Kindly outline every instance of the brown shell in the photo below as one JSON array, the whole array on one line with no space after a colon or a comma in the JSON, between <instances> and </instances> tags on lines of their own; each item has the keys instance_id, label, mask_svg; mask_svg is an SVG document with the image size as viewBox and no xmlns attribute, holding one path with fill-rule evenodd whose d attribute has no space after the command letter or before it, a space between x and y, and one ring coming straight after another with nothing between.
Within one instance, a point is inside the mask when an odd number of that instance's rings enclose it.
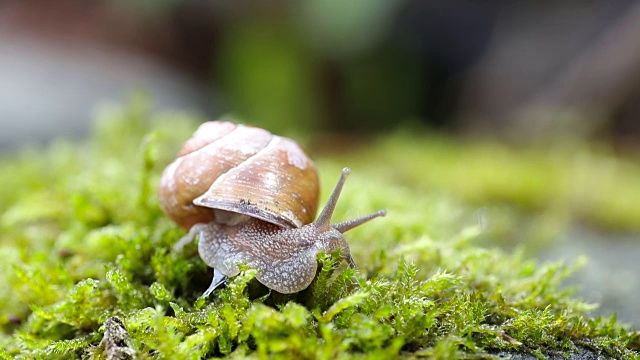
<instances>
[{"instance_id":1,"label":"brown shell","mask_svg":"<svg viewBox=\"0 0 640 360\"><path fill-rule=\"evenodd\" d=\"M184 144L177 159L166 168L160 182L159 194L161 209L178 224L187 229L197 223L207 223L215 220L214 209L220 209L248 215L284 227L300 227L313 221L317 209L319 196L319 184L316 166L295 141L274 135L263 129L221 121L203 123L190 139Z\"/></svg>"}]
</instances>

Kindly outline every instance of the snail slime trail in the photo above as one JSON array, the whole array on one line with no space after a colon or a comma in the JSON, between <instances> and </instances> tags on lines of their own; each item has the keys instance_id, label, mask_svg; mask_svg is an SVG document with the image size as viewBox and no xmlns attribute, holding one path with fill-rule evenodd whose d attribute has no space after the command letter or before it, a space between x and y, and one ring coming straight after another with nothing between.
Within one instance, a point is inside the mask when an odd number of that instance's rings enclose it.
<instances>
[{"instance_id":1,"label":"snail slime trail","mask_svg":"<svg viewBox=\"0 0 640 360\"><path fill-rule=\"evenodd\" d=\"M315 222L319 196L319 182L316 165L295 141L274 135L263 129L222 121L204 122L181 149L176 160L165 168L161 179L159 190L160 205L164 213L179 225L189 231L174 247L178 251L198 237L198 251L201 258L214 272L213 281L203 296L207 296L230 277L239 274L238 264L244 263L257 271L256 279L270 289L286 294L302 291L309 286L316 274L318 253L323 251L329 253L339 249L343 257L351 267L356 267L343 233L372 219L387 214L383 210L342 222L331 224L331 218L350 169L345 168L327 203Z\"/></svg>"}]
</instances>

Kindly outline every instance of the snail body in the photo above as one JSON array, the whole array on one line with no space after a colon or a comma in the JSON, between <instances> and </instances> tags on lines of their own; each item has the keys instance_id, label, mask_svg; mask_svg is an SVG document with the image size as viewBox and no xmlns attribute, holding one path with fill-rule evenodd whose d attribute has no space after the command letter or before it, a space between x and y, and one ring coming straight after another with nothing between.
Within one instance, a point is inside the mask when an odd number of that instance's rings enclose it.
<instances>
[{"instance_id":1,"label":"snail body","mask_svg":"<svg viewBox=\"0 0 640 360\"><path fill-rule=\"evenodd\" d=\"M203 261L214 270L214 279L204 295L208 295L230 277L239 274L238 264L244 263L257 271L256 278L264 285L280 293L294 293L307 288L315 276L317 268L317 253L324 251L330 253L338 249L350 266L355 267L347 242L341 233L386 213L382 210L338 224L330 224L332 214L349 171L346 167L327 204L316 221L312 222L316 213L319 196L319 182L315 164L293 140L271 134L263 129L221 121L205 122L183 146L177 159L164 170L160 183L159 193L161 209L179 225L190 232L176 244L177 251L198 237L198 252Z\"/></svg>"}]
</instances>

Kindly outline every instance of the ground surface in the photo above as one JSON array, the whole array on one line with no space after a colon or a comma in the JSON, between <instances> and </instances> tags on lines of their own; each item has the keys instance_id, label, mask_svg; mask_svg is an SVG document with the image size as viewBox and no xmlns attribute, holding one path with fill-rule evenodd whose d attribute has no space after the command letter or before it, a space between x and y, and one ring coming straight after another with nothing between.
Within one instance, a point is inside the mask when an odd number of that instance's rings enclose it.
<instances>
[{"instance_id":1,"label":"ground surface","mask_svg":"<svg viewBox=\"0 0 640 360\"><path fill-rule=\"evenodd\" d=\"M616 192L636 180L637 169L623 166L616 179L617 189L603 190L607 197L580 197L621 215L614 219L566 200L554 203L553 212L545 211L545 201L568 195L558 181L568 176L560 170L539 172L542 167L534 155L523 155L515 166L499 149L485 162L480 161L484 150L478 150L467 177L456 165L459 151L447 144L422 146L414 137L397 133L395 140L382 140L367 150L318 156L324 199L345 164L353 169L334 217L337 221L386 207L390 215L347 233L358 271L347 269L336 254L322 254L316 280L303 292L287 296L269 291L254 281L255 271L246 269L210 298L199 298L210 282L211 272L195 254L195 246L180 255L171 248L184 233L158 209L156 188L160 172L195 127L195 119L177 114L149 117L143 101L135 98L129 106L105 109L99 113L93 137L85 143L54 142L45 150L29 150L6 157L0 162L1 245L0 300L2 327L0 356L6 358L105 358L119 346L139 358L196 358L220 356L267 358L373 358L410 357L463 358L515 354L521 358L555 356L638 358L640 334L619 325L614 317L595 318L588 314L592 307L576 299L564 285L575 269L571 264L536 262L523 250L502 250L494 244L513 238L549 238L548 229L558 229L557 214L577 214L601 226L633 227L633 216L625 212L628 202ZM478 203L509 199L522 203L518 211L498 211L494 205L488 206L488 225L478 213ZM519 173L526 178L517 187L495 175L496 160L508 174ZM457 197L444 192L443 182L460 191ZM528 209L542 211L546 216L529 215ZM535 179L550 179L539 184Z\"/></svg>"}]
</instances>

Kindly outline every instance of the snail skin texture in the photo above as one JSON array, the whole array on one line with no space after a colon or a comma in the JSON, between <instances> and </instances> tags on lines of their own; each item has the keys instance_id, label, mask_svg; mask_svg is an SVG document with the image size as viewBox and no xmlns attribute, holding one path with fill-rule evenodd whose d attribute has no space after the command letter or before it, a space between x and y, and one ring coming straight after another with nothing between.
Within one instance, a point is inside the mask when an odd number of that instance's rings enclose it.
<instances>
[{"instance_id":1,"label":"snail skin texture","mask_svg":"<svg viewBox=\"0 0 640 360\"><path fill-rule=\"evenodd\" d=\"M259 128L222 121L213 121L202 124L180 151L177 159L164 170L159 187L160 204L163 211L179 225L190 231L174 247L178 251L198 237L198 252L203 261L214 270L213 281L203 296L207 296L230 277L239 274L238 265L244 263L257 271L256 279L269 288L285 294L298 292L308 287L317 273L317 254L323 251L329 253L339 249L350 266L355 267L348 244L342 233L374 218L385 215L384 209L347 221L331 224L331 217L346 179L350 171L345 168L325 207L314 222L319 196L319 182L315 164L293 140L274 135Z\"/></svg>"}]
</instances>

